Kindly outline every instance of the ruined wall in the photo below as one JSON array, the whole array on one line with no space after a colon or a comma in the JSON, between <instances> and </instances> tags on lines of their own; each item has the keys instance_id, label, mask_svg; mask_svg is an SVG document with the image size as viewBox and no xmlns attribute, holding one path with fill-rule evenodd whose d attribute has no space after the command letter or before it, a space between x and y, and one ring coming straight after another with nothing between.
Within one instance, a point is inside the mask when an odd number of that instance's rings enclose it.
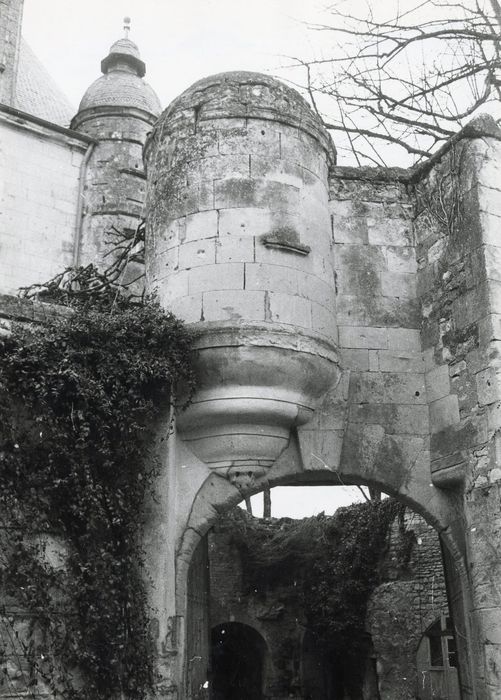
<instances>
[{"instance_id":1,"label":"ruined wall","mask_svg":"<svg viewBox=\"0 0 501 700\"><path fill-rule=\"evenodd\" d=\"M264 680L266 698L270 700L284 700L290 697L295 697L297 680L301 663L301 643L307 624L292 581L290 587L282 586L272 589L250 589L244 576L242 563L238 549L232 539L231 529L224 525L216 524L209 537L210 603L210 624L212 628L224 623L236 621L252 627L262 636L267 645L268 655Z\"/></svg>"},{"instance_id":2,"label":"ruined wall","mask_svg":"<svg viewBox=\"0 0 501 700\"><path fill-rule=\"evenodd\" d=\"M490 407L498 397L489 344L491 337L489 330L492 301L496 302L498 275L495 220L490 217L493 227L483 232L479 220L478 185L475 181L477 161L488 154L485 144L463 141L451 149L437 166L416 185L416 214L415 225L419 274L419 289L423 313L423 348L426 367L426 381L430 407L431 465L435 483L448 486L462 481L465 471L475 458L473 451L482 448L487 441ZM488 207L496 206L494 189ZM486 232L494 240L485 240Z\"/></svg>"},{"instance_id":3,"label":"ruined wall","mask_svg":"<svg viewBox=\"0 0 501 700\"><path fill-rule=\"evenodd\" d=\"M404 524L395 522L391 530L389 550L383 566L384 577L390 579L374 591L369 602L367 616L367 629L371 636L377 664L379 693L384 700L410 700L420 696L419 691L423 681L418 672L417 663L418 646L426 629L443 614L449 614L440 543L436 531L414 514L407 511ZM402 538L402 525L408 533L413 533L407 564L402 566L403 555L407 544Z\"/></svg>"},{"instance_id":4,"label":"ruined wall","mask_svg":"<svg viewBox=\"0 0 501 700\"><path fill-rule=\"evenodd\" d=\"M15 293L19 287L46 281L54 275L73 263L78 229L77 219L81 168L89 140L66 130L53 128L2 111L0 115L0 135L2 167L2 175L0 179L0 293Z\"/></svg>"},{"instance_id":5,"label":"ruined wall","mask_svg":"<svg viewBox=\"0 0 501 700\"><path fill-rule=\"evenodd\" d=\"M501 307L500 284L499 225L501 213L501 191L498 186L501 169L500 134L490 118L482 118L471 124L465 135L484 137L462 140L448 150L442 159L416 187L417 213L415 225L419 266L419 285L423 317L423 346L430 404L431 454L432 479L434 483L460 495L464 510L461 526L466 538L466 563L473 602L463 597L463 608L472 607L471 621L475 643L468 653L474 664L476 677L469 680L474 692L486 692L497 698L501 681L501 598L498 582L501 574L499 550L501 523L499 512L501 476L498 435L501 427L499 373L499 322ZM451 580L451 589L456 589L456 581Z\"/></svg>"},{"instance_id":6,"label":"ruined wall","mask_svg":"<svg viewBox=\"0 0 501 700\"><path fill-rule=\"evenodd\" d=\"M387 551L383 552L379 568L383 583L375 589L369 600L366 627L371 636L380 697L386 700L411 700L418 697L419 679L416 662L418 647L424 632L442 614L449 614L440 546L436 531L414 513L406 511L404 520L395 520L390 531ZM293 581L287 586L250 588L244 576L241 556L232 536L231 528L225 523L216 525L209 535L210 597L210 627L234 621L251 626L261 634L268 646L269 662L265 684L265 696L274 700L291 697L305 697L304 675L309 673L308 665L312 662L320 689L318 699L327 691L321 680L323 665L321 650L313 651L313 658L307 657L311 650L304 645L309 627ZM372 674L368 671L363 698L373 700L375 690L371 686ZM307 686L311 689L311 677Z\"/></svg>"}]
</instances>

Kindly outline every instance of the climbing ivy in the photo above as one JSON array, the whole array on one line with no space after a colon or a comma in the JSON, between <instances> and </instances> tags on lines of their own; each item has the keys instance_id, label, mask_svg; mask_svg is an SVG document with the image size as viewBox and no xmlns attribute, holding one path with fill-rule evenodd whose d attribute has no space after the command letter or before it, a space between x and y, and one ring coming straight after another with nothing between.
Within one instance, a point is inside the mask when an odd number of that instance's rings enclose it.
<instances>
[{"instance_id":1,"label":"climbing ivy","mask_svg":"<svg viewBox=\"0 0 501 700\"><path fill-rule=\"evenodd\" d=\"M338 691L352 698L361 697L361 688L370 641L365 631L365 624L368 600L373 590L381 581L381 562L387 545L390 525L402 514L403 506L392 499L356 504L338 509L333 516L320 515L300 520L261 521L251 518L237 509L223 517L230 520L233 541L240 551L246 580L252 595L263 595L268 590L289 588L304 609L309 631L314 634L330 666L342 670L344 688ZM406 548L401 557L409 556Z\"/></svg>"},{"instance_id":2,"label":"climbing ivy","mask_svg":"<svg viewBox=\"0 0 501 700\"><path fill-rule=\"evenodd\" d=\"M322 555L316 558L306 576L304 602L307 617L315 634L324 648L324 653L331 666L343 669L342 677L346 689L351 697L357 697L363 679L365 660L369 651L370 640L365 630L367 606L371 594L380 581L380 564L388 542L387 538L390 525L394 521L401 506L393 500L388 499L378 502L355 504L348 508L339 509L334 518L327 521L325 529L325 549Z\"/></svg>"},{"instance_id":3,"label":"climbing ivy","mask_svg":"<svg viewBox=\"0 0 501 700\"><path fill-rule=\"evenodd\" d=\"M182 382L188 401L195 383L189 361L191 337L180 321L163 311L150 299L138 305L113 293L102 295L97 300L81 294L71 298L71 310L43 325L21 325L0 341L0 580L3 604L0 633L0 681L12 691L28 690L31 698L43 691L68 700L105 700L109 698L144 698L154 684L141 544L142 502L155 477L157 467L149 447L160 417L168 416L176 385Z\"/></svg>"}]
</instances>

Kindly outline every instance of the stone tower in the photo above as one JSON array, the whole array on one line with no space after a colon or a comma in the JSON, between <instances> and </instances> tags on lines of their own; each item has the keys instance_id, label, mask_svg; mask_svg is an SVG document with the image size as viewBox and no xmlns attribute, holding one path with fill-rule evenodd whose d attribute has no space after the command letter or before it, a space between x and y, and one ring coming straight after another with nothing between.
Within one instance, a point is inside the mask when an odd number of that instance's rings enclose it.
<instances>
[{"instance_id":1,"label":"stone tower","mask_svg":"<svg viewBox=\"0 0 501 700\"><path fill-rule=\"evenodd\" d=\"M158 292L161 303L199 330L198 359L199 390L191 407L179 417L178 426L185 441L200 460L236 481L249 480L265 473L289 443L291 427L306 423L323 395L337 381L336 329L334 275L331 260L332 237L328 207L327 172L335 153L329 137L301 96L276 80L257 74L234 71L198 81L172 104L155 126L145 150L149 186L147 232L148 286Z\"/></svg>"},{"instance_id":2,"label":"stone tower","mask_svg":"<svg viewBox=\"0 0 501 700\"><path fill-rule=\"evenodd\" d=\"M87 157L83 202L80 245L75 258L78 264L85 265L92 262L101 267L106 266L111 261L103 259L106 249L106 234L112 227L130 233L135 231L143 213L145 178L142 166L142 149L148 133L160 112L160 103L154 91L143 79L145 67L136 44L128 38L122 38L115 42L101 64L103 75L88 88L81 101L78 111L71 124L71 128L93 138L96 144Z\"/></svg>"},{"instance_id":3,"label":"stone tower","mask_svg":"<svg viewBox=\"0 0 501 700\"><path fill-rule=\"evenodd\" d=\"M162 305L196 328L198 388L191 407L177 416L177 431L159 435L154 464L160 468L155 498L147 507L144 540L158 650L159 687L165 698L201 698L210 684L205 536L220 511L265 488L280 485L366 483L396 496L422 515L440 533L458 649L462 698L499 698L501 672L499 573L499 460L498 315L498 269L488 261L497 260L499 191L492 186L501 161L498 130L488 124L462 132L430 169L404 171L336 166L334 148L315 114L295 91L263 75L238 72L213 76L196 83L172 103L157 122L144 148L147 177L146 271L148 288L156 291ZM445 176L456 162L451 197L461 212L451 228L438 223L433 204Z\"/></svg>"}]
</instances>

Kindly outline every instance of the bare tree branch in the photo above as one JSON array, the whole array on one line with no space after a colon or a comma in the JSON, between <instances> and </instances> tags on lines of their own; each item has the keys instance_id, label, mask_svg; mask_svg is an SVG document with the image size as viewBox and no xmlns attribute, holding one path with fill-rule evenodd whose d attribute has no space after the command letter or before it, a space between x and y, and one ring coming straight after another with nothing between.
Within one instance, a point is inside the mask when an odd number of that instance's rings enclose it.
<instances>
[{"instance_id":1,"label":"bare tree branch","mask_svg":"<svg viewBox=\"0 0 501 700\"><path fill-rule=\"evenodd\" d=\"M314 31L320 33L332 48L317 56L293 59L293 65L302 68L307 79L301 85L318 115L322 117L326 127L337 132L342 147L351 151L357 164L377 161L381 163L392 161L401 163L399 153L406 154L408 165L423 161L484 108L501 117L501 5L499 0L462 0L455 2L440 0L424 0L414 5L410 0L402 0L402 7L394 0L393 14L387 3L371 6L365 17L341 9L348 3L338 1L328 7L332 21L309 26ZM342 144L341 134L345 136L346 145ZM391 157L383 155L389 150Z\"/></svg>"},{"instance_id":2,"label":"bare tree branch","mask_svg":"<svg viewBox=\"0 0 501 700\"><path fill-rule=\"evenodd\" d=\"M104 258L110 260L109 265L99 268L92 264L85 266L67 268L43 284L36 284L20 288L20 295L26 298L37 299L70 305L75 301L93 300L95 302L111 303L112 309L120 295L127 298L130 302L141 304L144 299L144 286L141 281L144 276L144 244L145 224L141 221L136 230L128 229L120 230L113 226L105 233L106 251Z\"/></svg>"}]
</instances>

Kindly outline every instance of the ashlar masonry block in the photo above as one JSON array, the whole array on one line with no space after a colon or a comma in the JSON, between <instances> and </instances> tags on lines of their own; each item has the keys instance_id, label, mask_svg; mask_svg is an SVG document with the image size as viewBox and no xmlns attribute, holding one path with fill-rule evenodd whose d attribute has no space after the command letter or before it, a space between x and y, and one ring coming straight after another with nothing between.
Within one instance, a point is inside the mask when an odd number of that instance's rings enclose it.
<instances>
[{"instance_id":1,"label":"ashlar masonry block","mask_svg":"<svg viewBox=\"0 0 501 700\"><path fill-rule=\"evenodd\" d=\"M264 177L272 179L274 181L294 186L298 188L302 187L305 177L305 169L296 162L282 157L278 159L270 154L261 156L255 155L250 155L249 160L251 178L260 178Z\"/></svg>"},{"instance_id":2,"label":"ashlar masonry block","mask_svg":"<svg viewBox=\"0 0 501 700\"><path fill-rule=\"evenodd\" d=\"M243 290L244 286L244 263L222 263L218 265L209 265L199 266L188 271L188 277L189 293L192 294L205 291L228 290Z\"/></svg>"},{"instance_id":3,"label":"ashlar masonry block","mask_svg":"<svg viewBox=\"0 0 501 700\"><path fill-rule=\"evenodd\" d=\"M441 365L432 369L425 374L426 382L427 394L429 402L433 402L448 395L451 391L450 381L449 366L447 365Z\"/></svg>"},{"instance_id":4,"label":"ashlar masonry block","mask_svg":"<svg viewBox=\"0 0 501 700\"><path fill-rule=\"evenodd\" d=\"M494 403L496 401L500 398L499 381L496 375L496 369L493 367L489 367L475 374L475 376L478 400L479 405L482 406Z\"/></svg>"},{"instance_id":5,"label":"ashlar masonry block","mask_svg":"<svg viewBox=\"0 0 501 700\"><path fill-rule=\"evenodd\" d=\"M208 238L215 238L218 234L218 212L214 210L206 210L208 211L199 212L186 216L186 218L180 222L180 238L181 242L186 243L192 241L199 241Z\"/></svg>"},{"instance_id":6,"label":"ashlar masonry block","mask_svg":"<svg viewBox=\"0 0 501 700\"><path fill-rule=\"evenodd\" d=\"M245 268L245 288L251 290L267 290L272 289L276 292L282 293L288 295L299 295L299 280L301 273L294 269L280 265L274 265L262 263L246 263Z\"/></svg>"},{"instance_id":7,"label":"ashlar masonry block","mask_svg":"<svg viewBox=\"0 0 501 700\"><path fill-rule=\"evenodd\" d=\"M334 243L359 244L368 244L368 229L366 219L360 217L344 218L332 213L332 232Z\"/></svg>"},{"instance_id":8,"label":"ashlar masonry block","mask_svg":"<svg viewBox=\"0 0 501 700\"><path fill-rule=\"evenodd\" d=\"M381 274L381 291L384 296L389 296L403 298L416 298L416 288L417 278L416 274L391 271L383 271Z\"/></svg>"},{"instance_id":9,"label":"ashlar masonry block","mask_svg":"<svg viewBox=\"0 0 501 700\"><path fill-rule=\"evenodd\" d=\"M276 158L280 158L280 135L276 129L270 128L270 124L263 120L256 120L256 123L249 122L246 126L221 129L219 131L219 152L223 155L233 155L237 154L242 155L254 155L271 156Z\"/></svg>"},{"instance_id":10,"label":"ashlar masonry block","mask_svg":"<svg viewBox=\"0 0 501 700\"><path fill-rule=\"evenodd\" d=\"M354 423L367 424L377 424L382 425L387 433L405 435L405 434L424 435L429 435L429 425L428 408L424 405L418 405L414 406L406 405L376 404L355 404L350 407L350 421Z\"/></svg>"},{"instance_id":11,"label":"ashlar masonry block","mask_svg":"<svg viewBox=\"0 0 501 700\"><path fill-rule=\"evenodd\" d=\"M265 293L260 291L252 292L241 290L226 290L222 291L204 291L203 296L203 320L210 322L218 320L240 322L245 320L263 322L265 319Z\"/></svg>"},{"instance_id":12,"label":"ashlar masonry block","mask_svg":"<svg viewBox=\"0 0 501 700\"><path fill-rule=\"evenodd\" d=\"M377 327L349 326L339 326L339 339L340 347L345 348L388 348L388 332L387 328Z\"/></svg>"},{"instance_id":13,"label":"ashlar masonry block","mask_svg":"<svg viewBox=\"0 0 501 700\"><path fill-rule=\"evenodd\" d=\"M421 353L398 352L387 350L377 350L379 370L383 372L424 372L424 362Z\"/></svg>"},{"instance_id":14,"label":"ashlar masonry block","mask_svg":"<svg viewBox=\"0 0 501 700\"><path fill-rule=\"evenodd\" d=\"M194 161L191 166L188 173L190 181L203 182L225 178L245 178L251 176L250 171L250 159L247 154L230 156L218 153L217 154Z\"/></svg>"},{"instance_id":15,"label":"ashlar masonry block","mask_svg":"<svg viewBox=\"0 0 501 700\"><path fill-rule=\"evenodd\" d=\"M426 395L423 375L416 373L395 373L372 372L370 373L352 374L351 393L353 403L365 403L376 404L380 403L417 405L426 403Z\"/></svg>"},{"instance_id":16,"label":"ashlar masonry block","mask_svg":"<svg viewBox=\"0 0 501 700\"><path fill-rule=\"evenodd\" d=\"M219 236L216 240L216 264L236 262L253 262L255 258L255 238L252 236Z\"/></svg>"},{"instance_id":17,"label":"ashlar masonry block","mask_svg":"<svg viewBox=\"0 0 501 700\"><path fill-rule=\"evenodd\" d=\"M369 244L374 245L384 245L408 247L412 244L411 222L404 219L375 219L369 218L367 222L368 228L368 236Z\"/></svg>"},{"instance_id":18,"label":"ashlar masonry block","mask_svg":"<svg viewBox=\"0 0 501 700\"><path fill-rule=\"evenodd\" d=\"M333 309L322 305L312 301L311 304L311 326L314 331L328 338L336 337L337 330L336 325L336 317Z\"/></svg>"},{"instance_id":19,"label":"ashlar masonry block","mask_svg":"<svg viewBox=\"0 0 501 700\"><path fill-rule=\"evenodd\" d=\"M179 269L188 269L199 266L208 265L214 265L216 260L216 239L201 239L192 241L187 243L183 243L179 248Z\"/></svg>"},{"instance_id":20,"label":"ashlar masonry block","mask_svg":"<svg viewBox=\"0 0 501 700\"><path fill-rule=\"evenodd\" d=\"M432 402L429 407L430 423L430 428L432 433L437 433L450 426L459 424L460 420L458 399L457 395L451 394Z\"/></svg>"},{"instance_id":21,"label":"ashlar masonry block","mask_svg":"<svg viewBox=\"0 0 501 700\"><path fill-rule=\"evenodd\" d=\"M311 312L311 302L305 298L277 292L269 292L267 295L267 312L271 318L269 319L278 323L283 323L297 326L304 329L310 329L312 325Z\"/></svg>"},{"instance_id":22,"label":"ashlar masonry block","mask_svg":"<svg viewBox=\"0 0 501 700\"><path fill-rule=\"evenodd\" d=\"M247 236L260 236L269 232L272 227L272 215L268 208L252 207L239 207L236 212L234 208L228 209L219 209L219 235L222 239L226 236L236 236L240 237Z\"/></svg>"}]
</instances>

